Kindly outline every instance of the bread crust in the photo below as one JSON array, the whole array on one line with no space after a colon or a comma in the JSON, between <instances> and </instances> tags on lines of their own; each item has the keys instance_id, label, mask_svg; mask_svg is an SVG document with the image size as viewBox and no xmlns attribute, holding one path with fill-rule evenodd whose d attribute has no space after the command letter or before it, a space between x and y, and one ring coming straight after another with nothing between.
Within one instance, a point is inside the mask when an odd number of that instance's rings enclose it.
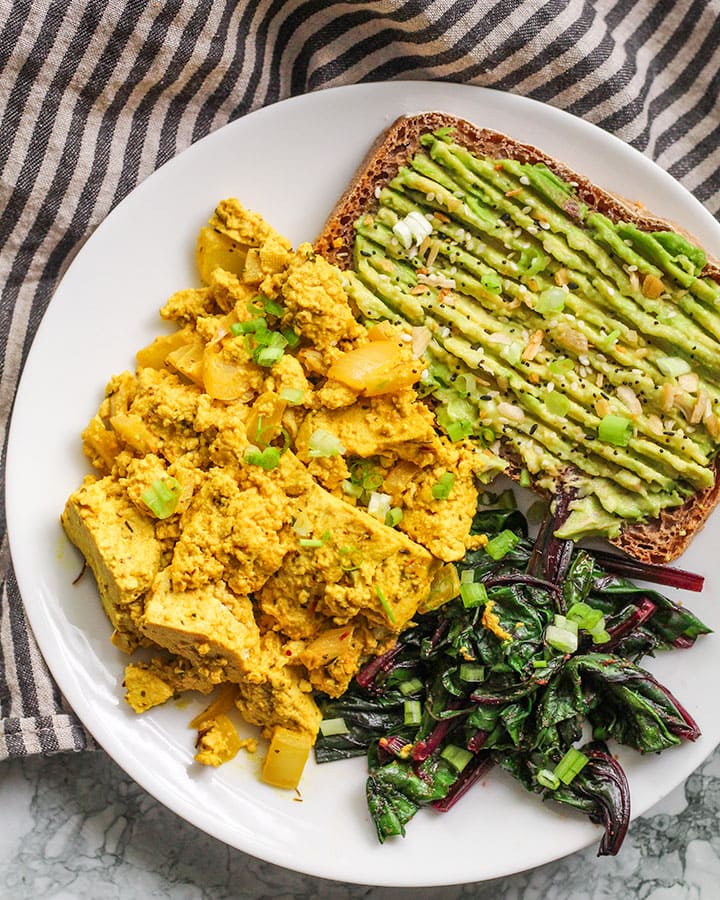
<instances>
[{"instance_id":1,"label":"bread crust","mask_svg":"<svg viewBox=\"0 0 720 900\"><path fill-rule=\"evenodd\" d=\"M463 119L446 113L433 111L399 118L376 140L357 171L355 176L331 213L315 242L315 250L342 269L351 265L354 237L354 222L364 213L372 213L377 207L376 191L394 177L399 169L420 147L420 137L424 133L448 126L454 128L453 139L475 154L498 158L510 158L529 163L543 163L562 179L575 185L578 197L588 206L615 221L631 222L645 231L670 230L683 234L697 244L697 239L676 224L654 215L643 206L605 190L532 145L522 143L496 131L482 129ZM675 559L683 552L720 500L720 457L713 462L715 482L712 487L696 493L680 506L662 511L659 517L640 523L628 523L612 543L640 561L663 564ZM720 282L720 263L710 258L702 274ZM515 480L519 479L520 469L511 462L508 473Z\"/></svg>"}]
</instances>

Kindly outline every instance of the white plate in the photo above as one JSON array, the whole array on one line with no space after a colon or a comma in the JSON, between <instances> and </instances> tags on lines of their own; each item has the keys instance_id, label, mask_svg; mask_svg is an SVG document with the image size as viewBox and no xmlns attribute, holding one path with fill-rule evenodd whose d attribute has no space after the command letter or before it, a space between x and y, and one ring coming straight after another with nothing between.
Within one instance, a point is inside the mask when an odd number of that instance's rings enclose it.
<instances>
[{"instance_id":1,"label":"white plate","mask_svg":"<svg viewBox=\"0 0 720 900\"><path fill-rule=\"evenodd\" d=\"M441 109L533 143L608 188L637 199L692 231L713 254L720 256L720 229L709 214L666 173L613 137L569 115L527 99L478 88L437 83L397 82L328 90L279 103L224 127L161 168L120 204L90 238L68 270L42 321L22 378L11 428L7 475L7 506L12 554L25 605L41 649L65 696L93 735L122 768L165 805L202 830L253 855L300 872L347 881L389 885L437 885L489 879L541 864L600 840L600 830L578 815L542 803L496 770L446 817L423 810L409 826L407 838L378 845L364 802L364 760L308 767L302 782L302 800L262 784L257 777L258 761L245 754L216 771L192 766L193 733L187 726L196 704L166 706L137 718L123 702L121 685L126 658L109 643L110 631L90 576L73 588L80 561L62 535L57 519L66 499L86 472L79 434L98 406L109 375L134 366L134 352L162 330L157 311L172 291L196 283L191 260L195 237L220 198L235 195L294 241L312 240L377 134L400 114ZM631 783L634 815L640 814L687 777L720 741L720 713L715 686L720 675L720 639L710 635L689 652L677 651L653 662L651 667L698 719L705 735L696 743L645 759L631 752L621 754ZM719 524L717 516L681 562L708 577L705 593L684 598L714 629L720 629L720 604L711 600L720 569L716 548Z\"/></svg>"}]
</instances>

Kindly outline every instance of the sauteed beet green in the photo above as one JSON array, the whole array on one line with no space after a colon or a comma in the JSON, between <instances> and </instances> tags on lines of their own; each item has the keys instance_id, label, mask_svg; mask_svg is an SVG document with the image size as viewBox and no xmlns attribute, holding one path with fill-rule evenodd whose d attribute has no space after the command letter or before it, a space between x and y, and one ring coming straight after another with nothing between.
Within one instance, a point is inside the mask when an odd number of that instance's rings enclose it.
<instances>
[{"instance_id":1,"label":"sauteed beet green","mask_svg":"<svg viewBox=\"0 0 720 900\"><path fill-rule=\"evenodd\" d=\"M478 510L472 532L489 536L486 548L470 552L458 566L461 595L419 618L390 651L366 665L340 699L319 698L324 719L315 749L319 763L368 754L367 802L381 842L392 835L405 835L405 825L423 805L446 811L495 764L501 766L532 792L580 810L605 828L598 855L615 854L621 846L629 822L630 800L626 776L604 741L613 739L644 753L657 752L700 735L697 724L669 691L637 663L658 649L687 648L710 630L686 608L623 577L629 561L583 549L552 537L567 511L568 498L561 497L542 525L536 542L527 539L527 521L517 509ZM675 570L631 564L634 577L699 590L703 579ZM589 730L593 739L577 746Z\"/></svg>"}]
</instances>

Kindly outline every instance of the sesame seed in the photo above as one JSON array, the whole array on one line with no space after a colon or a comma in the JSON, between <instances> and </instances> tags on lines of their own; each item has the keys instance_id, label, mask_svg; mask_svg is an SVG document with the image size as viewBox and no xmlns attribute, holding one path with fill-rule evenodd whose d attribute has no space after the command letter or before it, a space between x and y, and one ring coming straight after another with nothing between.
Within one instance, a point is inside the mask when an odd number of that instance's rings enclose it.
<instances>
[{"instance_id":1,"label":"sesame seed","mask_svg":"<svg viewBox=\"0 0 720 900\"><path fill-rule=\"evenodd\" d=\"M537 234L538 230L536 226L532 225L531 225L527 227L527 231L531 234Z\"/></svg>"},{"instance_id":2,"label":"sesame seed","mask_svg":"<svg viewBox=\"0 0 720 900\"><path fill-rule=\"evenodd\" d=\"M550 228L550 223L546 221L541 221L540 223L540 227L545 230L549 230Z\"/></svg>"},{"instance_id":3,"label":"sesame seed","mask_svg":"<svg viewBox=\"0 0 720 900\"><path fill-rule=\"evenodd\" d=\"M530 180L528 176L524 175L521 175L519 179L520 183L526 186L530 185Z\"/></svg>"}]
</instances>

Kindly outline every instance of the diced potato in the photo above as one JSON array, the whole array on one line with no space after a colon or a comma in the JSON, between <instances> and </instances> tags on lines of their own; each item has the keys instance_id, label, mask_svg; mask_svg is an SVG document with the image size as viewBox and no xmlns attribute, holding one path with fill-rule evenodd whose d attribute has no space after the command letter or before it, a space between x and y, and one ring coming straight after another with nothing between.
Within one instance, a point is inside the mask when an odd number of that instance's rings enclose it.
<instances>
[{"instance_id":1,"label":"diced potato","mask_svg":"<svg viewBox=\"0 0 720 900\"><path fill-rule=\"evenodd\" d=\"M333 364L328 371L328 378L334 379L366 396L377 396L383 394L394 393L413 385L420 377L421 367L419 363L407 357L395 341L376 340L342 354Z\"/></svg>"},{"instance_id":2,"label":"diced potato","mask_svg":"<svg viewBox=\"0 0 720 900\"><path fill-rule=\"evenodd\" d=\"M204 351L202 366L202 379L205 390L212 398L227 401L231 401L241 398L247 391L249 386L246 368L238 363L230 362L223 358L221 348L217 345L207 345Z\"/></svg>"},{"instance_id":3,"label":"diced potato","mask_svg":"<svg viewBox=\"0 0 720 900\"><path fill-rule=\"evenodd\" d=\"M221 268L239 276L243 271L247 252L247 248L211 227L203 227L199 233L196 251L196 263L202 281L207 285L210 281L210 277L214 269Z\"/></svg>"},{"instance_id":4,"label":"diced potato","mask_svg":"<svg viewBox=\"0 0 720 900\"><path fill-rule=\"evenodd\" d=\"M278 727L274 731L262 771L262 777L264 781L275 786L287 789L293 789L298 785L313 742L309 736Z\"/></svg>"},{"instance_id":5,"label":"diced potato","mask_svg":"<svg viewBox=\"0 0 720 900\"><path fill-rule=\"evenodd\" d=\"M115 459L121 448L115 432L106 428L100 416L96 415L90 422L82 434L84 450L94 466L104 472L110 472Z\"/></svg>"},{"instance_id":6,"label":"diced potato","mask_svg":"<svg viewBox=\"0 0 720 900\"><path fill-rule=\"evenodd\" d=\"M159 446L159 442L157 438L150 430L140 416L133 414L118 413L110 418L110 424L120 439L134 450L143 455L156 452Z\"/></svg>"},{"instance_id":7,"label":"diced potato","mask_svg":"<svg viewBox=\"0 0 720 900\"><path fill-rule=\"evenodd\" d=\"M188 328L184 328L166 335L159 336L149 345L137 352L136 359L140 368L149 367L159 369L163 368L168 354L177 349L192 342L192 331Z\"/></svg>"},{"instance_id":8,"label":"diced potato","mask_svg":"<svg viewBox=\"0 0 720 900\"><path fill-rule=\"evenodd\" d=\"M186 344L171 352L167 356L167 362L181 374L188 378L200 388L204 387L203 378L203 359L205 344L201 337L196 336L191 343Z\"/></svg>"}]
</instances>

